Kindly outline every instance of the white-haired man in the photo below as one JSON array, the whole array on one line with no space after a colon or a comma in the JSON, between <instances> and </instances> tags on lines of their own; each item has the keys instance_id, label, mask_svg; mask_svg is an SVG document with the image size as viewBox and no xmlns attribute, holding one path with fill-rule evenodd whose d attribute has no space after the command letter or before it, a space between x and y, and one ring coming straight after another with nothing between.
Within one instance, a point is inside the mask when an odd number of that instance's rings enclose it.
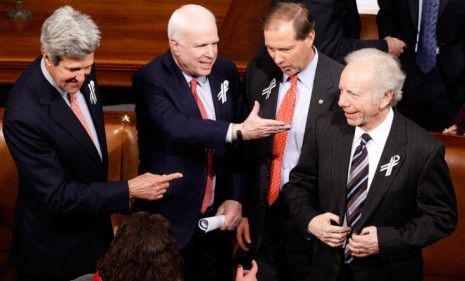
<instances>
[{"instance_id":1,"label":"white-haired man","mask_svg":"<svg viewBox=\"0 0 465 281\"><path fill-rule=\"evenodd\" d=\"M258 118L258 103L245 122L241 123L243 104L239 89L240 85L237 69L231 61L217 57L217 46L219 39L214 15L204 7L190 4L180 7L172 15L168 23L168 33L170 50L162 56L156 58L133 75L133 83L136 93L136 109L140 156L139 172L156 171L162 173L178 170L183 171L183 179L174 183L164 199L155 204L143 200L135 201L135 208L164 215L170 222L184 259L185 280L228 280L216 277L218 250L230 249L230 243L217 244L218 239L225 234L220 232L202 233L197 226L198 220L202 217L214 215L225 215L225 222L221 230L231 230L236 227L242 216L242 207L241 202L244 192L244 175L240 170L242 166L238 160L240 155L237 150L239 144L236 140L264 137L289 127L282 122Z\"/></svg>"},{"instance_id":2,"label":"white-haired man","mask_svg":"<svg viewBox=\"0 0 465 281\"><path fill-rule=\"evenodd\" d=\"M390 55L374 49L364 49L351 54L346 58L347 64L341 75L339 105L342 111L323 114L318 117L306 139L298 165L291 171L289 183L283 188L291 213L303 233L313 240L312 280L353 280L357 281L380 280L422 280L422 248L450 234L456 228L457 214L455 194L444 157L444 146L427 132L391 108L400 100L404 76L396 59Z\"/></svg>"}]
</instances>

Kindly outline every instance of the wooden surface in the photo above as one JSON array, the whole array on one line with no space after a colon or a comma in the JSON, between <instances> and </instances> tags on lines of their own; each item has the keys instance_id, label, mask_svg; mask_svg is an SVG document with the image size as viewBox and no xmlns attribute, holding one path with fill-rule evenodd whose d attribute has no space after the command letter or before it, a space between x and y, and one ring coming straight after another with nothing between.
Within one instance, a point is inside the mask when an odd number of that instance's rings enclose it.
<instances>
[{"instance_id":1,"label":"wooden surface","mask_svg":"<svg viewBox=\"0 0 465 281\"><path fill-rule=\"evenodd\" d=\"M40 54L40 29L43 22L56 8L68 4L90 15L97 23L102 32L102 38L101 45L96 53L95 59L99 84L103 86L113 86L130 87L132 73L155 57L165 52L168 48L166 30L168 18L174 10L182 5L191 2L180 0L133 0L129 1L115 0L45 0L41 1L23 0L23 5L33 13L32 17L24 21L13 21L5 15L14 5L15 0L0 0L0 84L13 84L26 67ZM249 60L255 56L262 41L261 18L271 4L271 0L198 0L194 2L209 8L216 16L220 35L219 53L233 60L242 75ZM362 29L361 38L366 39L377 39L375 15L361 15Z\"/></svg>"},{"instance_id":2,"label":"wooden surface","mask_svg":"<svg viewBox=\"0 0 465 281\"><path fill-rule=\"evenodd\" d=\"M0 83L7 84L13 83L21 73L40 53L40 30L42 23L56 8L68 4L90 15L95 20L102 32L102 38L101 45L97 51L95 59L100 84L108 86L130 86L131 76L134 70L147 63L154 57L165 52L168 48L166 29L169 17L176 8L191 1L153 0L133 0L129 1L113 0L96 0L92 1L80 0L51 0L43 1L23 0L23 5L32 12L33 16L27 20L14 22L5 15L14 5L14 0L1 0L0 5ZM232 1L228 0L198 0L194 2L209 8L217 17L217 22L220 27Z\"/></svg>"}]
</instances>

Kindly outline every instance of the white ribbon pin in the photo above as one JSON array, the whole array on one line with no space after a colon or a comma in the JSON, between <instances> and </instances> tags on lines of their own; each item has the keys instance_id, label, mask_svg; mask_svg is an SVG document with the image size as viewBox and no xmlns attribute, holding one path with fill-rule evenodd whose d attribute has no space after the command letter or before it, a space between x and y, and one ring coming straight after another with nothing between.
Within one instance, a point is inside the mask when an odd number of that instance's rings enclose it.
<instances>
[{"instance_id":1,"label":"white ribbon pin","mask_svg":"<svg viewBox=\"0 0 465 281\"><path fill-rule=\"evenodd\" d=\"M394 156L392 156L389 162L381 166L380 171L381 172L386 171L385 177L386 175L386 177L391 175L393 167L397 165L398 165L400 158L399 154Z\"/></svg>"},{"instance_id":2,"label":"white ribbon pin","mask_svg":"<svg viewBox=\"0 0 465 281\"><path fill-rule=\"evenodd\" d=\"M221 87L221 89L217 96L219 101L223 104L227 101L227 92L229 89L229 82L228 80L224 80L220 87Z\"/></svg>"},{"instance_id":3,"label":"white ribbon pin","mask_svg":"<svg viewBox=\"0 0 465 281\"><path fill-rule=\"evenodd\" d=\"M271 93L271 91L275 86L276 88L276 80L274 77L273 80L270 82L269 86L262 90L262 95L266 95L265 99L268 99Z\"/></svg>"},{"instance_id":4,"label":"white ribbon pin","mask_svg":"<svg viewBox=\"0 0 465 281\"><path fill-rule=\"evenodd\" d=\"M90 91L90 100L91 104L95 104L97 103L97 99L95 91L95 84L93 80L91 80L88 85L88 87Z\"/></svg>"}]
</instances>

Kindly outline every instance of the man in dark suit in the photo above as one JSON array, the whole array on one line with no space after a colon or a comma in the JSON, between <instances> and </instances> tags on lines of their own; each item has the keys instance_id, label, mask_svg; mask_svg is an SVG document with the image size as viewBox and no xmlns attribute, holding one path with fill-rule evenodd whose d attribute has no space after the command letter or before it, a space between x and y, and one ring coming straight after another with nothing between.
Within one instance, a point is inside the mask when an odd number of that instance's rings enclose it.
<instances>
[{"instance_id":1,"label":"man in dark suit","mask_svg":"<svg viewBox=\"0 0 465 281\"><path fill-rule=\"evenodd\" d=\"M247 251L251 248L250 254L257 257L259 265L258 280L309 280L310 262L305 251L306 241L296 228L290 217L280 192L282 185L287 182L289 172L297 163L305 133L309 130L309 124L319 113L327 111L335 107L338 94L338 82L343 66L320 52L313 46L315 35L313 19L309 12L303 5L294 3L279 3L271 8L264 18L264 32L265 44L268 50L268 55L256 58L249 63L244 80L244 90L247 94L250 106L257 101L261 104L261 117L266 118L276 118L282 120L279 113L284 107L288 89L292 88L292 76L297 78L295 103L293 116L289 122L292 128L286 133L285 149L276 153L275 146L279 135L255 141L251 145L251 164L252 179L244 218L237 230L237 239L242 249ZM273 185L277 186L277 199L268 199Z\"/></svg>"},{"instance_id":2,"label":"man in dark suit","mask_svg":"<svg viewBox=\"0 0 465 281\"><path fill-rule=\"evenodd\" d=\"M399 104L398 108L400 112L426 129L439 132L453 124L455 115L465 99L465 1L457 0L377 0L380 7L377 19L378 28L380 36L395 36L406 42L407 46L406 50L401 57L402 66L407 75L404 87L404 98ZM419 54L432 53L427 60L424 55ZM431 67L422 66L431 60Z\"/></svg>"},{"instance_id":3,"label":"man in dark suit","mask_svg":"<svg viewBox=\"0 0 465 281\"><path fill-rule=\"evenodd\" d=\"M401 88L405 77L397 60L385 53L374 49L363 49L350 54L347 59L347 65L341 76L339 105L344 111L322 113L312 125L309 133L306 137L298 165L291 171L289 183L283 189L292 216L301 230L313 243L312 280L353 280L357 281L380 280L422 280L422 248L450 234L456 228L457 214L455 195L444 156L444 146L427 132L392 109L401 97Z\"/></svg>"},{"instance_id":4,"label":"man in dark suit","mask_svg":"<svg viewBox=\"0 0 465 281\"><path fill-rule=\"evenodd\" d=\"M398 56L402 53L405 47L405 43L399 39L389 36L379 37L383 40L360 40L360 35L361 25L356 0L296 0L292 1L288 0L281 0L275 2L302 2L312 14L315 22L315 30L317 35L314 43L319 51L336 60L342 63L346 55L353 51L364 48L375 48L392 54Z\"/></svg>"},{"instance_id":5,"label":"man in dark suit","mask_svg":"<svg viewBox=\"0 0 465 281\"><path fill-rule=\"evenodd\" d=\"M113 237L110 214L116 212L129 212L130 198L138 197L154 200L162 197L170 180L181 175L158 176L147 174L125 182L107 183L108 160L102 110L93 67L95 50L100 43L100 32L91 18L67 6L56 10L43 24L41 38L43 56L34 61L25 71L15 84L8 97L4 118L4 131L5 139L18 168L20 185L17 200L14 227L15 232L12 253L16 266L19 280L69 280L86 273L94 272L96 260L102 255Z\"/></svg>"},{"instance_id":6,"label":"man in dark suit","mask_svg":"<svg viewBox=\"0 0 465 281\"><path fill-rule=\"evenodd\" d=\"M184 175L183 179L173 184L165 198L157 202L135 201L135 208L151 212L158 212L167 218L170 222L184 259L185 276L187 280L227 280L226 277L215 277L217 252L227 250L230 246L230 242L216 243L223 234L217 231L208 233L201 232L197 225L200 218L213 215L225 215L225 222L221 230L233 230L242 216L242 207L241 203L244 192L244 176L241 170L243 164L238 161L240 155L237 145L231 143L237 140L264 137L289 127L282 122L258 118L258 104L244 123L238 123L242 118L243 101L239 89L239 76L236 68L232 62L223 58L217 58L217 44L219 40L214 15L203 7L196 5L185 5L175 11L170 18L168 25L168 34L170 51L152 61L134 74L133 83L136 93L136 107L140 157L139 172L168 173L172 171L181 171Z\"/></svg>"}]
</instances>

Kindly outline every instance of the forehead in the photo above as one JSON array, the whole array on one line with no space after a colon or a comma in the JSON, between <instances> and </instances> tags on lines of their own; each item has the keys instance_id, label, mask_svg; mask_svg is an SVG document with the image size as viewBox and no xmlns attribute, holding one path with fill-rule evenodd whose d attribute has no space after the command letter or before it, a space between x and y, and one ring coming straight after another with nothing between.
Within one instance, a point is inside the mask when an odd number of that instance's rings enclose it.
<instances>
[{"instance_id":1,"label":"forehead","mask_svg":"<svg viewBox=\"0 0 465 281\"><path fill-rule=\"evenodd\" d=\"M219 40L216 24L210 23L204 23L202 24L197 24L188 28L184 30L183 35L184 41L195 45L199 44L203 44L215 42Z\"/></svg>"},{"instance_id":2,"label":"forehead","mask_svg":"<svg viewBox=\"0 0 465 281\"><path fill-rule=\"evenodd\" d=\"M374 81L374 73L375 73L373 64L367 63L356 63L352 62L352 63L347 64L343 71L341 75L340 84L341 88L361 89L372 86Z\"/></svg>"},{"instance_id":3,"label":"forehead","mask_svg":"<svg viewBox=\"0 0 465 281\"><path fill-rule=\"evenodd\" d=\"M277 45L288 45L293 43L296 41L295 36L294 26L292 21L274 20L268 25L264 32L265 42L266 45L269 46L268 44Z\"/></svg>"},{"instance_id":4,"label":"forehead","mask_svg":"<svg viewBox=\"0 0 465 281\"><path fill-rule=\"evenodd\" d=\"M94 62L94 53L93 53L86 55L84 58L80 59L65 57L59 61L59 65L61 65L67 67L82 67L92 65Z\"/></svg>"}]
</instances>

